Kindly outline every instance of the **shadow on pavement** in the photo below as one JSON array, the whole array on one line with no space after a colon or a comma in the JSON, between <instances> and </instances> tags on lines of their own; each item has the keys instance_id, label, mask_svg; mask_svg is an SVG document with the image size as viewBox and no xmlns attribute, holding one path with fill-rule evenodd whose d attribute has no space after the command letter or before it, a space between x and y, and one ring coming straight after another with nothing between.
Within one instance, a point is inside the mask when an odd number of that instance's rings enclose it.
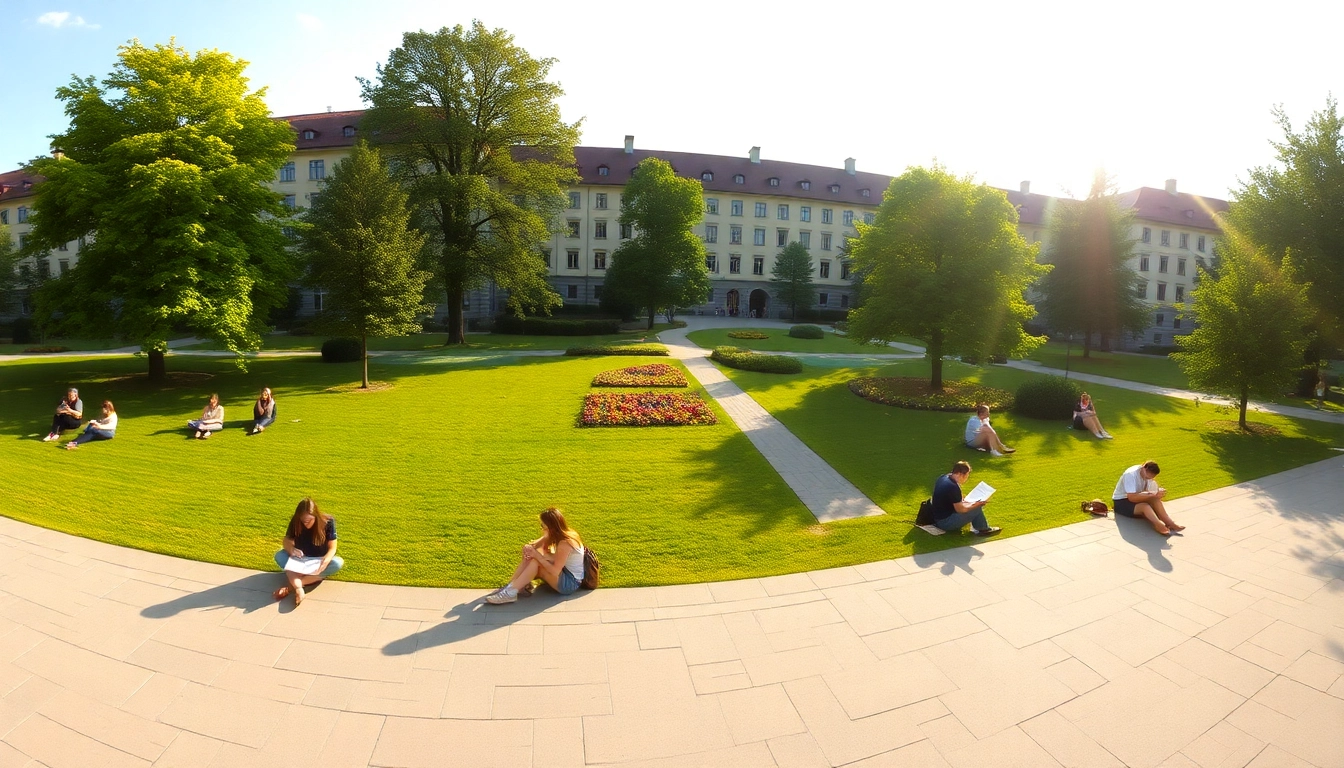
<instances>
[{"instance_id":1,"label":"shadow on pavement","mask_svg":"<svg viewBox=\"0 0 1344 768\"><path fill-rule=\"evenodd\" d=\"M1172 549L1168 540L1156 532L1146 520L1135 519L1117 515L1115 519L1118 531L1123 540L1146 553L1150 565L1156 572L1171 573L1174 566L1164 553Z\"/></svg>"},{"instance_id":2,"label":"shadow on pavement","mask_svg":"<svg viewBox=\"0 0 1344 768\"><path fill-rule=\"evenodd\" d=\"M445 621L430 628L393 641L383 647L382 652L384 656L399 656L412 654L425 649L461 642L541 613L563 602L583 599L589 592L583 589L569 596L561 596L543 586L530 596L521 596L517 602L500 606L489 605L481 598L452 607L445 616Z\"/></svg>"}]
</instances>

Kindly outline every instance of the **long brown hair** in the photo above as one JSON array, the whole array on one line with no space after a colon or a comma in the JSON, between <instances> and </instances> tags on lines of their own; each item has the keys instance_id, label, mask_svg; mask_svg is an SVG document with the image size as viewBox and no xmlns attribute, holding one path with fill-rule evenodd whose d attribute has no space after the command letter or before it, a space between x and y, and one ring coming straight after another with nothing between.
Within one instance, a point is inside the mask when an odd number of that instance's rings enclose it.
<instances>
[{"instance_id":1,"label":"long brown hair","mask_svg":"<svg viewBox=\"0 0 1344 768\"><path fill-rule=\"evenodd\" d=\"M306 497L298 503L289 525L288 537L297 541L302 537L309 539L316 545L321 545L326 543L325 531L330 518L321 512L317 504L310 497ZM302 519L305 515L312 515L315 521L311 529L303 528Z\"/></svg>"},{"instance_id":2,"label":"long brown hair","mask_svg":"<svg viewBox=\"0 0 1344 768\"><path fill-rule=\"evenodd\" d=\"M540 520L546 530L546 534L544 538L544 545L548 548L554 548L562 541L569 541L572 546L583 546L582 541L578 534L569 527L562 512L558 508L549 507L540 514Z\"/></svg>"}]
</instances>

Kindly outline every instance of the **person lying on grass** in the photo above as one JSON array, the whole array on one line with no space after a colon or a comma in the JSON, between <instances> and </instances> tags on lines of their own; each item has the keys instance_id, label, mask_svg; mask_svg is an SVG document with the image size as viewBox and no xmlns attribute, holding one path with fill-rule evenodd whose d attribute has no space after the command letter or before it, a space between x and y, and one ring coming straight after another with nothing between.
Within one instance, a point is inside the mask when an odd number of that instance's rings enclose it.
<instances>
[{"instance_id":1,"label":"person lying on grass","mask_svg":"<svg viewBox=\"0 0 1344 768\"><path fill-rule=\"evenodd\" d=\"M1163 502L1167 490L1158 486L1155 479L1160 471L1158 464L1152 460L1130 467L1122 474L1113 492L1113 506L1116 514L1134 518L1144 518L1151 524L1155 531L1164 536L1185 530L1185 526L1176 524L1166 511Z\"/></svg>"},{"instance_id":2,"label":"person lying on grass","mask_svg":"<svg viewBox=\"0 0 1344 768\"><path fill-rule=\"evenodd\" d=\"M276 589L272 595L275 600L281 600L292 593L297 607L305 597L304 588L319 583L325 578L338 572L343 566L343 559L336 554L338 544L335 519L321 512L317 504L310 498L304 498L297 506L289 524L283 543L283 548L275 554L275 561L281 568L287 584ZM321 558L320 562L311 574L306 574L287 569L290 558L303 559Z\"/></svg>"},{"instance_id":3,"label":"person lying on grass","mask_svg":"<svg viewBox=\"0 0 1344 768\"><path fill-rule=\"evenodd\" d=\"M212 394L202 412L200 419L188 421L187 425L194 433L195 439L207 439L212 432L221 431L223 427L224 417L224 407L220 404L218 394Z\"/></svg>"},{"instance_id":4,"label":"person lying on grass","mask_svg":"<svg viewBox=\"0 0 1344 768\"><path fill-rule=\"evenodd\" d=\"M1095 406L1088 393L1084 392L1074 410L1072 428L1078 430L1086 430L1092 433L1097 439L1114 439L1111 435L1102 427L1096 414Z\"/></svg>"},{"instance_id":5,"label":"person lying on grass","mask_svg":"<svg viewBox=\"0 0 1344 768\"><path fill-rule=\"evenodd\" d=\"M256 434L262 432L268 426L274 423L276 416L276 405L270 387L263 387L260 396L254 406L254 421L251 434Z\"/></svg>"},{"instance_id":6,"label":"person lying on grass","mask_svg":"<svg viewBox=\"0 0 1344 768\"><path fill-rule=\"evenodd\" d=\"M523 546L521 561L508 583L484 599L491 604L504 604L516 601L520 591L528 591L535 579L539 578L561 595L569 595L578 589L584 577L584 546L578 534L569 528L561 510L551 507L541 513L540 518L543 533L541 537Z\"/></svg>"},{"instance_id":7,"label":"person lying on grass","mask_svg":"<svg viewBox=\"0 0 1344 768\"><path fill-rule=\"evenodd\" d=\"M969 418L966 426L964 439L967 446L982 451L988 451L991 456L998 457L1004 454L1014 453L1017 449L1006 447L990 424L990 410L988 405L981 404L977 406L976 413Z\"/></svg>"},{"instance_id":8,"label":"person lying on grass","mask_svg":"<svg viewBox=\"0 0 1344 768\"><path fill-rule=\"evenodd\" d=\"M66 450L72 450L78 448L81 444L96 440L109 440L114 437L118 421L118 417L113 404L109 399L102 402L102 417L98 419L92 419L85 428L83 433L65 445Z\"/></svg>"},{"instance_id":9,"label":"person lying on grass","mask_svg":"<svg viewBox=\"0 0 1344 768\"><path fill-rule=\"evenodd\" d=\"M83 405L76 388L71 387L59 403L56 409L48 435L44 438L44 442L56 441L65 430L71 430L78 429L82 420Z\"/></svg>"},{"instance_id":10,"label":"person lying on grass","mask_svg":"<svg viewBox=\"0 0 1344 768\"><path fill-rule=\"evenodd\" d=\"M950 533L959 531L969 523L974 534L982 536L991 536L1000 533L1002 529L988 525L983 508L988 501L963 502L962 485L966 482L971 472L971 465L965 461L957 461L953 466L951 472L939 478L935 483L931 501L935 520L934 525L944 531Z\"/></svg>"}]
</instances>

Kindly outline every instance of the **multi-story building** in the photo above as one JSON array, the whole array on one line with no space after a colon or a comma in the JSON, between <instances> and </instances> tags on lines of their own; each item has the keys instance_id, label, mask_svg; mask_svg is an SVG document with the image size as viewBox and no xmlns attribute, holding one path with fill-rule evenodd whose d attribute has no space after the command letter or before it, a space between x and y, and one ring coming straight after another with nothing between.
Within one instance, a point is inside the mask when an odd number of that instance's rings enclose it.
<instances>
[{"instance_id":1,"label":"multi-story building","mask_svg":"<svg viewBox=\"0 0 1344 768\"><path fill-rule=\"evenodd\" d=\"M8 229L14 248L26 247L31 227L29 219L36 187L41 179L22 170L0 173L0 224ZM66 273L77 261L81 241L71 241L49 252L46 256L27 258L19 262L18 269L34 280L40 280ZM30 309L26 300L22 300L22 305L11 308L3 306L4 297L0 295L0 316L15 311L25 315Z\"/></svg>"}]
</instances>

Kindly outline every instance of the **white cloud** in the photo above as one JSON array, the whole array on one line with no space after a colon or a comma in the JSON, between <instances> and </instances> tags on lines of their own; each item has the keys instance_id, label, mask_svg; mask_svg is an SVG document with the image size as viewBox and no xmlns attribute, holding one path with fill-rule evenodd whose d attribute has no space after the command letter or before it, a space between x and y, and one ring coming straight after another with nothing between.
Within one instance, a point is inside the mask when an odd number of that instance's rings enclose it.
<instances>
[{"instance_id":1,"label":"white cloud","mask_svg":"<svg viewBox=\"0 0 1344 768\"><path fill-rule=\"evenodd\" d=\"M307 31L320 31L324 28L324 24L318 17L304 13L296 13L297 22Z\"/></svg>"},{"instance_id":2,"label":"white cloud","mask_svg":"<svg viewBox=\"0 0 1344 768\"><path fill-rule=\"evenodd\" d=\"M67 11L52 11L43 14L37 18L37 23L55 28L70 27L83 27L97 29L100 25L87 23L82 16L74 15Z\"/></svg>"}]
</instances>

